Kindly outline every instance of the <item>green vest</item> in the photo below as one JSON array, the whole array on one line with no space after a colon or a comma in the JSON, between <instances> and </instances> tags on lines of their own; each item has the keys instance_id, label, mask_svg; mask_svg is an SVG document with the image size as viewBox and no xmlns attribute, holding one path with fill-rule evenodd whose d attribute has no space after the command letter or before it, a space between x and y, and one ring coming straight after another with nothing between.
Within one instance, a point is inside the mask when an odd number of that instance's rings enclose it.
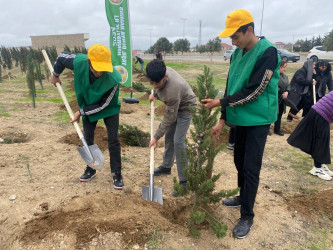
<instances>
[{"instance_id":1,"label":"green vest","mask_svg":"<svg viewBox=\"0 0 333 250\"><path fill-rule=\"evenodd\" d=\"M100 77L92 84L90 84L89 79L89 65L87 61L87 55L83 54L77 54L73 62L74 66L74 86L77 100L78 104L81 109L90 105L98 103L106 92L121 82L121 76L115 68L112 73L106 72ZM109 117L113 115L118 114L121 106L118 96L119 96L119 86L109 105L101 111L94 114L88 116L84 116L83 119L87 119L88 118L90 122L93 122L103 118Z\"/></svg>"},{"instance_id":2,"label":"green vest","mask_svg":"<svg viewBox=\"0 0 333 250\"><path fill-rule=\"evenodd\" d=\"M258 98L243 105L234 107L226 106L226 118L228 123L240 126L251 126L264 125L273 123L277 120L278 98L278 85L280 70L279 71L280 59L277 53L278 63L269 83L264 90L259 96ZM242 55L242 49L236 49L232 56L232 59L229 72L227 95L229 96L234 94L247 86L256 63L267 49L273 45L266 39L261 39L254 47L243 56Z\"/></svg>"}]
</instances>

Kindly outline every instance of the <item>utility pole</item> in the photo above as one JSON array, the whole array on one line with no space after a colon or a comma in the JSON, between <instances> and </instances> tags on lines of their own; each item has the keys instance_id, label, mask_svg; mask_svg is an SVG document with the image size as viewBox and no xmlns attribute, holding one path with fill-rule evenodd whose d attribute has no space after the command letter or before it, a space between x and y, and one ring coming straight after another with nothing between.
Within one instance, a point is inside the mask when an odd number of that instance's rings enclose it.
<instances>
[{"instance_id":1,"label":"utility pole","mask_svg":"<svg viewBox=\"0 0 333 250\"><path fill-rule=\"evenodd\" d=\"M262 27L263 21L264 7L264 0L263 1L262 14L261 22L260 35L261 37L262 33Z\"/></svg>"},{"instance_id":2,"label":"utility pole","mask_svg":"<svg viewBox=\"0 0 333 250\"><path fill-rule=\"evenodd\" d=\"M201 43L201 32L202 22L203 21L199 20L199 40L198 44L200 47Z\"/></svg>"},{"instance_id":3,"label":"utility pole","mask_svg":"<svg viewBox=\"0 0 333 250\"><path fill-rule=\"evenodd\" d=\"M151 46L151 32L153 29L151 28L149 29L148 29L150 32L150 48Z\"/></svg>"},{"instance_id":4,"label":"utility pole","mask_svg":"<svg viewBox=\"0 0 333 250\"><path fill-rule=\"evenodd\" d=\"M185 22L189 19L181 18L184 22L183 25L183 38L185 38Z\"/></svg>"}]
</instances>

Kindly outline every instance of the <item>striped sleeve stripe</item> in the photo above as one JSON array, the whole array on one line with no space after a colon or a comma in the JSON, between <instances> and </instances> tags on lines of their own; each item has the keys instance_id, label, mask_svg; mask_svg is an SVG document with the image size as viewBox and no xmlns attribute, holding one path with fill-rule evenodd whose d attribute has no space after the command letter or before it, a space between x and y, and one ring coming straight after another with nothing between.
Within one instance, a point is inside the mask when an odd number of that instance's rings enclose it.
<instances>
[{"instance_id":1,"label":"striped sleeve stripe","mask_svg":"<svg viewBox=\"0 0 333 250\"><path fill-rule=\"evenodd\" d=\"M62 53L59 54L59 57L68 58L75 58L76 56L76 54L70 54L62 52Z\"/></svg>"},{"instance_id":2,"label":"striped sleeve stripe","mask_svg":"<svg viewBox=\"0 0 333 250\"><path fill-rule=\"evenodd\" d=\"M252 93L245 98L233 103L229 103L229 106L232 107L243 105L259 97L260 95L264 90L268 84L271 78L273 72L271 70L267 69L266 70L263 77L261 82L257 89Z\"/></svg>"},{"instance_id":3,"label":"striped sleeve stripe","mask_svg":"<svg viewBox=\"0 0 333 250\"><path fill-rule=\"evenodd\" d=\"M118 85L116 85L112 91L104 104L100 107L96 109L86 112L85 111L85 115L89 115L99 112L104 109L108 106L109 106L110 103L113 98L116 91L118 87Z\"/></svg>"}]
</instances>

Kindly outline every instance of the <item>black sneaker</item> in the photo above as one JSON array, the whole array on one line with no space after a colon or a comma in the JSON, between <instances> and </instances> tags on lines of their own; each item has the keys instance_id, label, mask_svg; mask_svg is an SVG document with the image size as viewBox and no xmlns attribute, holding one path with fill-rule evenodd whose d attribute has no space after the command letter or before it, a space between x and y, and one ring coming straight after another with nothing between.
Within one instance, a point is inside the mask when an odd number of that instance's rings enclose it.
<instances>
[{"instance_id":1,"label":"black sneaker","mask_svg":"<svg viewBox=\"0 0 333 250\"><path fill-rule=\"evenodd\" d=\"M115 189L119 190L123 189L124 183L123 184L123 179L121 174L117 174L113 176L114 186Z\"/></svg>"},{"instance_id":2,"label":"black sneaker","mask_svg":"<svg viewBox=\"0 0 333 250\"><path fill-rule=\"evenodd\" d=\"M281 131L278 131L274 132L274 133L280 136L284 136L284 133Z\"/></svg>"},{"instance_id":3,"label":"black sneaker","mask_svg":"<svg viewBox=\"0 0 333 250\"><path fill-rule=\"evenodd\" d=\"M241 218L238 223L235 227L233 231L233 235L234 237L239 239L246 238L248 235L253 226L253 219L243 219Z\"/></svg>"},{"instance_id":4,"label":"black sneaker","mask_svg":"<svg viewBox=\"0 0 333 250\"><path fill-rule=\"evenodd\" d=\"M171 174L171 168L165 168L161 166L159 167L154 169L154 176L167 175Z\"/></svg>"},{"instance_id":5,"label":"black sneaker","mask_svg":"<svg viewBox=\"0 0 333 250\"><path fill-rule=\"evenodd\" d=\"M229 143L229 141L226 145L226 148L232 150L234 150L235 143Z\"/></svg>"},{"instance_id":6,"label":"black sneaker","mask_svg":"<svg viewBox=\"0 0 333 250\"><path fill-rule=\"evenodd\" d=\"M96 170L92 169L91 167L87 166L84 173L83 174L82 176L81 174L80 181L82 182L86 182L91 180L96 174Z\"/></svg>"},{"instance_id":7,"label":"black sneaker","mask_svg":"<svg viewBox=\"0 0 333 250\"><path fill-rule=\"evenodd\" d=\"M241 201L240 196L235 196L235 197L228 199L224 199L222 202L222 204L228 207L240 207L241 205Z\"/></svg>"}]
</instances>

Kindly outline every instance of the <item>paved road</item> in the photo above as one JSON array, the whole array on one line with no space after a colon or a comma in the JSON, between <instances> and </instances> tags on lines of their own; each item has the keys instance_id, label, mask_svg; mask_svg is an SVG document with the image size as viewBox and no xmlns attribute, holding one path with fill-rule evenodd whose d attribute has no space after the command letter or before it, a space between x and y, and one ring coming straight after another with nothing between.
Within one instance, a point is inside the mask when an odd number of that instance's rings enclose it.
<instances>
[{"instance_id":1,"label":"paved road","mask_svg":"<svg viewBox=\"0 0 333 250\"><path fill-rule=\"evenodd\" d=\"M201 56L199 55L172 55L167 54L166 59L169 60L173 60L171 59L178 60L210 60L210 57L206 55ZM141 58L146 59L155 59L155 55L148 54L146 55L141 55ZM213 61L224 61L224 60L223 56L213 56ZM306 56L302 56L301 54L301 58L299 62L305 62L306 60ZM289 63L294 63L290 61Z\"/></svg>"}]
</instances>

